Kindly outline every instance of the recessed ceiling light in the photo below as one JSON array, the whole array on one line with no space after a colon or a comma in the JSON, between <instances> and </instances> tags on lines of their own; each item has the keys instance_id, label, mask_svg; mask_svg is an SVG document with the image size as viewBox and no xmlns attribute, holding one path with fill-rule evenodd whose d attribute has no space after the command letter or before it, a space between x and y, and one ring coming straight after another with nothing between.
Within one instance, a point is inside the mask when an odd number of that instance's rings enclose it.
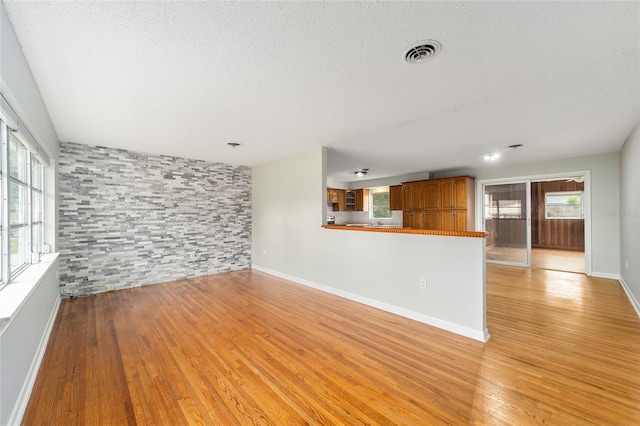
<instances>
[{"instance_id":1,"label":"recessed ceiling light","mask_svg":"<svg viewBox=\"0 0 640 426\"><path fill-rule=\"evenodd\" d=\"M233 147L231 148L235 148L241 145L240 143L232 142L228 142L227 145Z\"/></svg>"},{"instance_id":2,"label":"recessed ceiling light","mask_svg":"<svg viewBox=\"0 0 640 426\"><path fill-rule=\"evenodd\" d=\"M492 153L484 155L484 159L486 161L495 161L499 159L500 158L500 154L498 153Z\"/></svg>"},{"instance_id":3,"label":"recessed ceiling light","mask_svg":"<svg viewBox=\"0 0 640 426\"><path fill-rule=\"evenodd\" d=\"M365 176L368 172L369 169L368 168L364 168L360 170L353 173L357 176L360 177L361 177Z\"/></svg>"},{"instance_id":4,"label":"recessed ceiling light","mask_svg":"<svg viewBox=\"0 0 640 426\"><path fill-rule=\"evenodd\" d=\"M440 43L435 40L423 40L415 43L406 50L403 55L403 59L410 64L417 64L425 62L425 61L434 57L439 53L442 48Z\"/></svg>"}]
</instances>

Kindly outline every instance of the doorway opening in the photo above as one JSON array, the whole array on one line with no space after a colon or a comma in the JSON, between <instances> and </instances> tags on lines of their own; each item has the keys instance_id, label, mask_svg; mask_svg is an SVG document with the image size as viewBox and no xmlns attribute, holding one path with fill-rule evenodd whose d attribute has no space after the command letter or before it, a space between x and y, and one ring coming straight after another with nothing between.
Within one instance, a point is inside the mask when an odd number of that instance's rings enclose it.
<instances>
[{"instance_id":1,"label":"doorway opening","mask_svg":"<svg viewBox=\"0 0 640 426\"><path fill-rule=\"evenodd\" d=\"M590 220L589 171L550 175L478 181L478 192L482 194L482 206L479 210L477 229L482 229L487 233L486 244L486 262L547 269L551 269L590 275Z\"/></svg>"},{"instance_id":2,"label":"doorway opening","mask_svg":"<svg viewBox=\"0 0 640 426\"><path fill-rule=\"evenodd\" d=\"M532 251L531 255L532 267L536 268L549 269L580 273L585 273L584 180L584 175L568 177L531 181L531 237Z\"/></svg>"}]
</instances>

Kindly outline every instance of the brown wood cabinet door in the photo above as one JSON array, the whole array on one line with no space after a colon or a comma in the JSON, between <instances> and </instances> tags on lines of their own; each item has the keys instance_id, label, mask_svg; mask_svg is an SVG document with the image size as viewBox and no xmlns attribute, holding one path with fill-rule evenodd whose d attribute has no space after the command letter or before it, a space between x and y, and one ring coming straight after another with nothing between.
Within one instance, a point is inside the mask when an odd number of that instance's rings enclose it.
<instances>
[{"instance_id":1,"label":"brown wood cabinet door","mask_svg":"<svg viewBox=\"0 0 640 426\"><path fill-rule=\"evenodd\" d=\"M423 210L425 207L425 195L424 191L425 187L423 182L415 182L412 184L413 200L413 210Z\"/></svg>"},{"instance_id":2,"label":"brown wood cabinet door","mask_svg":"<svg viewBox=\"0 0 640 426\"><path fill-rule=\"evenodd\" d=\"M412 229L426 229L425 216L425 211L423 210L414 210L413 213L413 225Z\"/></svg>"},{"instance_id":3,"label":"brown wood cabinet door","mask_svg":"<svg viewBox=\"0 0 640 426\"><path fill-rule=\"evenodd\" d=\"M442 210L441 223L442 225L441 230L446 231L450 231L455 230L456 223L455 222L455 212L456 211L448 209L450 210Z\"/></svg>"},{"instance_id":4,"label":"brown wood cabinet door","mask_svg":"<svg viewBox=\"0 0 640 426\"><path fill-rule=\"evenodd\" d=\"M345 190L337 190L338 192L338 209L337 211L346 211L346 207ZM336 211L335 209L333 210Z\"/></svg>"},{"instance_id":5,"label":"brown wood cabinet door","mask_svg":"<svg viewBox=\"0 0 640 426\"><path fill-rule=\"evenodd\" d=\"M355 190L355 210L358 211L364 211L364 201L363 203L364 197L364 191L361 189L357 189L359 190Z\"/></svg>"},{"instance_id":6,"label":"brown wood cabinet door","mask_svg":"<svg viewBox=\"0 0 640 426\"><path fill-rule=\"evenodd\" d=\"M413 229L413 212L411 211L407 210L403 211L403 227Z\"/></svg>"},{"instance_id":7,"label":"brown wood cabinet door","mask_svg":"<svg viewBox=\"0 0 640 426\"><path fill-rule=\"evenodd\" d=\"M442 214L441 211L429 210L424 211L425 217L425 229L432 230L441 230L441 223L442 219L441 218Z\"/></svg>"},{"instance_id":8,"label":"brown wood cabinet door","mask_svg":"<svg viewBox=\"0 0 640 426\"><path fill-rule=\"evenodd\" d=\"M402 195L402 185L395 185L390 187L389 195L390 203L390 210L403 210Z\"/></svg>"},{"instance_id":9,"label":"brown wood cabinet door","mask_svg":"<svg viewBox=\"0 0 640 426\"><path fill-rule=\"evenodd\" d=\"M442 210L442 221L441 219L442 228L440 229L447 231L462 231L467 230L467 210L459 210Z\"/></svg>"},{"instance_id":10,"label":"brown wood cabinet door","mask_svg":"<svg viewBox=\"0 0 640 426\"><path fill-rule=\"evenodd\" d=\"M454 204L454 209L467 209L467 197L469 188L468 187L466 178L461 178L459 179L453 179L452 186L452 197Z\"/></svg>"},{"instance_id":11,"label":"brown wood cabinet door","mask_svg":"<svg viewBox=\"0 0 640 426\"><path fill-rule=\"evenodd\" d=\"M440 187L441 183L438 181L429 182L431 181L427 181L423 183L423 189L424 209L441 209Z\"/></svg>"},{"instance_id":12,"label":"brown wood cabinet door","mask_svg":"<svg viewBox=\"0 0 640 426\"><path fill-rule=\"evenodd\" d=\"M414 208L413 199L413 183L407 183L402 185L403 203L403 210L411 210Z\"/></svg>"},{"instance_id":13,"label":"brown wood cabinet door","mask_svg":"<svg viewBox=\"0 0 640 426\"><path fill-rule=\"evenodd\" d=\"M463 231L467 230L468 226L467 210L456 209L454 213L455 213L454 221L455 223L455 230L459 231Z\"/></svg>"},{"instance_id":14,"label":"brown wood cabinet door","mask_svg":"<svg viewBox=\"0 0 640 426\"><path fill-rule=\"evenodd\" d=\"M455 207L454 192L453 187L454 189L454 181L449 179L440 182L442 206L443 209L454 209Z\"/></svg>"}]
</instances>

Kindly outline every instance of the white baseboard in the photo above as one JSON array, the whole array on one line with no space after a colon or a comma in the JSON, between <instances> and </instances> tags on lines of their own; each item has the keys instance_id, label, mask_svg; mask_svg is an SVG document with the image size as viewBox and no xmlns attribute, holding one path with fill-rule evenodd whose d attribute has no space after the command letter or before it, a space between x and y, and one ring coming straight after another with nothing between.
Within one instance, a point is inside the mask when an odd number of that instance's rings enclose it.
<instances>
[{"instance_id":1,"label":"white baseboard","mask_svg":"<svg viewBox=\"0 0 640 426\"><path fill-rule=\"evenodd\" d=\"M591 277L592 276L593 277L611 279L617 280L620 278L620 274L605 273L592 271Z\"/></svg>"},{"instance_id":2,"label":"white baseboard","mask_svg":"<svg viewBox=\"0 0 640 426\"><path fill-rule=\"evenodd\" d=\"M482 331L476 330L443 320L383 302L310 281L256 265L252 265L252 269L259 271L325 292L391 313L451 332L480 341L485 342L489 340L490 336L486 328Z\"/></svg>"},{"instance_id":3,"label":"white baseboard","mask_svg":"<svg viewBox=\"0 0 640 426\"><path fill-rule=\"evenodd\" d=\"M19 425L21 422L33 389L38 372L45 353L46 348L60 305L60 297L57 297L56 301L52 310L36 352L25 381L19 394L18 398L9 418L8 425Z\"/></svg>"},{"instance_id":4,"label":"white baseboard","mask_svg":"<svg viewBox=\"0 0 640 426\"><path fill-rule=\"evenodd\" d=\"M623 278L619 277L618 281L619 281L629 300L632 306L636 312L639 317L640 317L640 304L633 294L630 290L627 284Z\"/></svg>"}]
</instances>

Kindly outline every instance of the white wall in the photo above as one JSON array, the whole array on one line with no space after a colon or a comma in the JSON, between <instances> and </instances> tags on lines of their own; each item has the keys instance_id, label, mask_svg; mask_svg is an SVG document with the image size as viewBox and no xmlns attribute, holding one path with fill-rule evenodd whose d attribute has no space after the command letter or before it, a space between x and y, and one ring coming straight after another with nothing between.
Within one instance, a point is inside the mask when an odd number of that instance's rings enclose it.
<instances>
[{"instance_id":1,"label":"white wall","mask_svg":"<svg viewBox=\"0 0 640 426\"><path fill-rule=\"evenodd\" d=\"M618 276L620 272L620 217L610 213L619 209L620 201L620 179L619 152L590 156L560 159L542 162L503 165L499 164L484 167L464 169L435 174L435 177L462 175L468 174L481 179L491 179L540 175L574 171L590 170L591 174L592 271L593 275L610 276Z\"/></svg>"},{"instance_id":2,"label":"white wall","mask_svg":"<svg viewBox=\"0 0 640 426\"><path fill-rule=\"evenodd\" d=\"M57 227L58 221L57 214L58 210L57 193L57 162L59 150L59 142L40 92L16 37L8 17L3 6L0 6L0 91L9 102L14 110L36 140L52 160L51 167L46 170L47 187L45 189L45 242L51 245L55 252L57 248Z\"/></svg>"},{"instance_id":3,"label":"white wall","mask_svg":"<svg viewBox=\"0 0 640 426\"><path fill-rule=\"evenodd\" d=\"M620 153L620 181L621 185L619 214L620 220L621 256L620 260L621 280L631 294L630 298L636 310L640 316L640 121L625 143Z\"/></svg>"},{"instance_id":4,"label":"white wall","mask_svg":"<svg viewBox=\"0 0 640 426\"><path fill-rule=\"evenodd\" d=\"M320 149L269 163L253 168L253 248L253 267L258 269L394 312L480 340L485 340L485 322L484 291L485 282L484 259L484 239L333 230L320 228L326 209L325 171L326 167L326 149ZM419 278L428 279L428 289L425 293L419 287Z\"/></svg>"},{"instance_id":5,"label":"white wall","mask_svg":"<svg viewBox=\"0 0 640 426\"><path fill-rule=\"evenodd\" d=\"M0 332L0 425L18 424L29 395L48 336L48 332L59 303L58 266L57 261L49 265L41 264L30 268L18 277L24 281L27 273L40 271L43 275L34 274L30 283L33 287L27 297L9 301L19 307L13 310ZM0 90L29 131L50 157L53 163L46 173L47 181L45 191L45 242L51 245L55 252L57 246L58 223L57 216L57 170L56 166L59 149L57 137L41 95L17 40L3 6L0 6ZM15 282L4 288L0 298L3 303L7 303L7 294L4 290L23 283Z\"/></svg>"},{"instance_id":6,"label":"white wall","mask_svg":"<svg viewBox=\"0 0 640 426\"><path fill-rule=\"evenodd\" d=\"M44 257L42 263L34 266L20 275L19 280L16 284L27 286L27 273L31 276L38 276L38 280L31 290L29 295L20 306L10 320L9 324L2 328L0 332L0 425L19 424L30 395L47 342L49 334L53 325L59 304L58 282L57 277L58 264L57 255L49 254Z\"/></svg>"}]
</instances>

